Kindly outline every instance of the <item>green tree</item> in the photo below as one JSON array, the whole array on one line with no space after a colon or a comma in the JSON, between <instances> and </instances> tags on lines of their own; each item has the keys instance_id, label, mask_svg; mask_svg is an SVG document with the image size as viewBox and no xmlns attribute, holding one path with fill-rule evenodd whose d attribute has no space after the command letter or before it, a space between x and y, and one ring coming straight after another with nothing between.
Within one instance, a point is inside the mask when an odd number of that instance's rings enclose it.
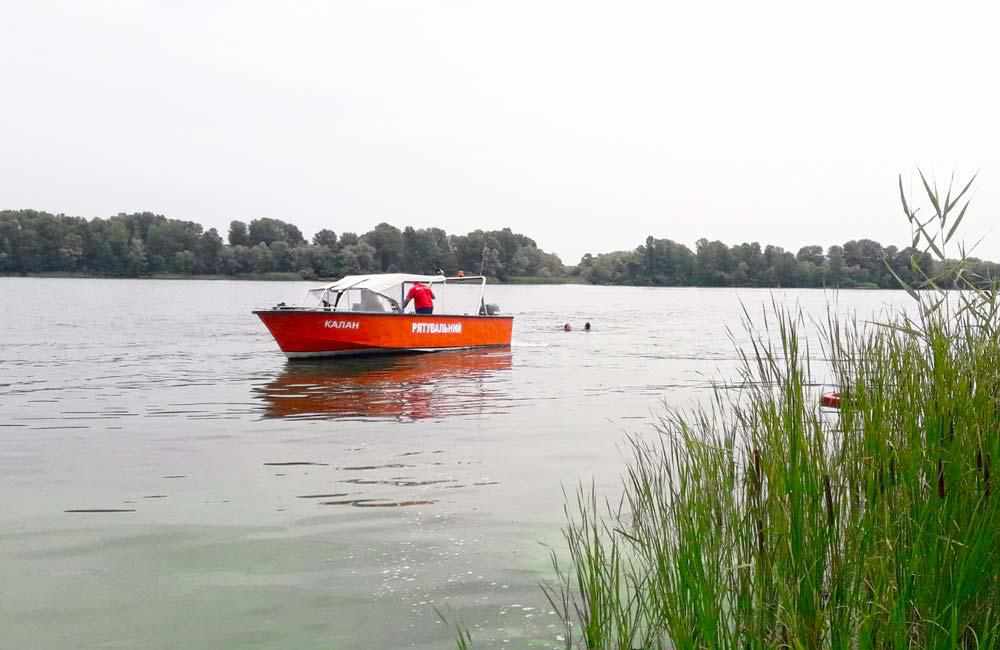
<instances>
[{"instance_id":1,"label":"green tree","mask_svg":"<svg viewBox=\"0 0 1000 650\"><path fill-rule=\"evenodd\" d=\"M305 243L302 233L296 226L278 219L268 218L259 218L251 221L248 230L249 244L254 246L263 243L269 246L275 241L282 241L292 246L300 245Z\"/></svg>"},{"instance_id":2,"label":"green tree","mask_svg":"<svg viewBox=\"0 0 1000 650\"><path fill-rule=\"evenodd\" d=\"M194 272L195 264L195 256L193 252L189 250L186 250L175 253L173 261L173 272L176 273L186 275L190 275Z\"/></svg>"},{"instance_id":3,"label":"green tree","mask_svg":"<svg viewBox=\"0 0 1000 650\"><path fill-rule=\"evenodd\" d=\"M255 272L256 266L256 255L255 251L256 247L238 246L234 247L237 260L237 264L240 273L250 273Z\"/></svg>"},{"instance_id":4,"label":"green tree","mask_svg":"<svg viewBox=\"0 0 1000 650\"><path fill-rule=\"evenodd\" d=\"M195 250L203 233L201 225L191 222L183 221L152 215L152 218L143 218L139 223L140 227L132 227L133 237L141 237L142 232L146 233L143 239L149 259L150 271L155 272L163 271L168 264L175 273L176 266L173 261L177 253Z\"/></svg>"},{"instance_id":5,"label":"green tree","mask_svg":"<svg viewBox=\"0 0 1000 650\"><path fill-rule=\"evenodd\" d=\"M439 239L433 229L423 229L417 230L411 227L406 227L402 234L403 251L401 267L403 271L425 274L432 274L446 266L447 251L443 252L438 249Z\"/></svg>"},{"instance_id":6,"label":"green tree","mask_svg":"<svg viewBox=\"0 0 1000 650\"><path fill-rule=\"evenodd\" d=\"M375 257L378 262L378 270L385 272L397 271L401 268L403 249L403 239L401 231L392 225L382 222L362 237L363 241L373 247L375 251Z\"/></svg>"},{"instance_id":7,"label":"green tree","mask_svg":"<svg viewBox=\"0 0 1000 650\"><path fill-rule=\"evenodd\" d=\"M542 269L542 260L541 253L535 246L524 246L519 248L513 257L511 263L509 270L512 276L524 276L539 275Z\"/></svg>"},{"instance_id":8,"label":"green tree","mask_svg":"<svg viewBox=\"0 0 1000 650\"><path fill-rule=\"evenodd\" d=\"M196 273L209 274L215 274L221 272L221 258L222 252L225 248L221 237L215 228L211 228L207 232L203 233L196 244L194 269Z\"/></svg>"},{"instance_id":9,"label":"green tree","mask_svg":"<svg viewBox=\"0 0 1000 650\"><path fill-rule=\"evenodd\" d=\"M464 235L452 236L450 242L456 257L457 270L462 270L471 274L479 273L482 261L485 244L485 233L481 230L477 230Z\"/></svg>"},{"instance_id":10,"label":"green tree","mask_svg":"<svg viewBox=\"0 0 1000 650\"><path fill-rule=\"evenodd\" d=\"M69 232L62 240L61 244L58 250L58 264L59 270L66 271L76 271L83 257L84 249L83 239L81 235L76 232Z\"/></svg>"},{"instance_id":11,"label":"green tree","mask_svg":"<svg viewBox=\"0 0 1000 650\"><path fill-rule=\"evenodd\" d=\"M110 220L110 232L108 236L108 240L113 261L113 266L109 271L117 275L127 274L135 275L139 272L145 272L146 261L144 248L140 238L136 253L136 262L130 261L130 238L128 226L122 219L114 218ZM132 269L141 266L142 271L133 271ZM137 261L141 252L141 264Z\"/></svg>"},{"instance_id":12,"label":"green tree","mask_svg":"<svg viewBox=\"0 0 1000 650\"><path fill-rule=\"evenodd\" d=\"M284 241L275 241L269 247L272 257L272 267L274 271L285 272L296 270L292 264L293 259L291 250L288 244Z\"/></svg>"},{"instance_id":13,"label":"green tree","mask_svg":"<svg viewBox=\"0 0 1000 650\"><path fill-rule=\"evenodd\" d=\"M290 250L291 261L290 265L290 269L297 272L305 279L312 279L322 272L323 256L330 251L326 246L318 246L314 245L310 246L303 245Z\"/></svg>"},{"instance_id":14,"label":"green tree","mask_svg":"<svg viewBox=\"0 0 1000 650\"><path fill-rule=\"evenodd\" d=\"M500 250L494 247L487 247L483 252L481 267L481 273L488 276L496 277L505 281L507 277Z\"/></svg>"},{"instance_id":15,"label":"green tree","mask_svg":"<svg viewBox=\"0 0 1000 650\"><path fill-rule=\"evenodd\" d=\"M230 227L228 235L228 241L231 246L250 246L250 241L247 226L244 222L236 220L230 222Z\"/></svg>"},{"instance_id":16,"label":"green tree","mask_svg":"<svg viewBox=\"0 0 1000 650\"><path fill-rule=\"evenodd\" d=\"M827 253L828 264L827 285L834 287L839 287L843 281L844 275L844 252L841 246L834 245L829 247Z\"/></svg>"},{"instance_id":17,"label":"green tree","mask_svg":"<svg viewBox=\"0 0 1000 650\"><path fill-rule=\"evenodd\" d=\"M820 246L811 245L800 248L796 257L799 262L809 262L816 266L822 266L825 260L823 248Z\"/></svg>"},{"instance_id":18,"label":"green tree","mask_svg":"<svg viewBox=\"0 0 1000 650\"><path fill-rule=\"evenodd\" d=\"M129 243L126 268L129 276L138 276L144 274L147 269L147 264L145 248L141 239L136 237L131 239Z\"/></svg>"},{"instance_id":19,"label":"green tree","mask_svg":"<svg viewBox=\"0 0 1000 650\"><path fill-rule=\"evenodd\" d=\"M559 256L553 253L547 253L540 250L541 264L538 274L544 277L561 277L565 275L567 270Z\"/></svg>"},{"instance_id":20,"label":"green tree","mask_svg":"<svg viewBox=\"0 0 1000 650\"><path fill-rule=\"evenodd\" d=\"M435 269L439 268L450 274L454 274L458 269L457 258L452 248L449 236L443 229L437 228L429 228L424 231L433 241L433 246L436 252Z\"/></svg>"},{"instance_id":21,"label":"green tree","mask_svg":"<svg viewBox=\"0 0 1000 650\"><path fill-rule=\"evenodd\" d=\"M650 284L661 286L673 286L690 284L695 267L695 261L694 254L685 246L668 239L661 239L647 238L645 247L646 267L645 272L646 278Z\"/></svg>"},{"instance_id":22,"label":"green tree","mask_svg":"<svg viewBox=\"0 0 1000 650\"><path fill-rule=\"evenodd\" d=\"M261 242L252 248L253 260L253 270L257 273L267 273L273 270L273 257L269 248L265 243Z\"/></svg>"},{"instance_id":23,"label":"green tree","mask_svg":"<svg viewBox=\"0 0 1000 650\"><path fill-rule=\"evenodd\" d=\"M326 229L322 229L313 236L312 242L314 246L324 246L332 250L336 249L338 242L337 234L334 231Z\"/></svg>"},{"instance_id":24,"label":"green tree","mask_svg":"<svg viewBox=\"0 0 1000 650\"><path fill-rule=\"evenodd\" d=\"M696 275L699 284L710 286L727 286L731 283L727 272L735 269L728 247L720 241L709 241L703 238L698 240L696 247Z\"/></svg>"}]
</instances>

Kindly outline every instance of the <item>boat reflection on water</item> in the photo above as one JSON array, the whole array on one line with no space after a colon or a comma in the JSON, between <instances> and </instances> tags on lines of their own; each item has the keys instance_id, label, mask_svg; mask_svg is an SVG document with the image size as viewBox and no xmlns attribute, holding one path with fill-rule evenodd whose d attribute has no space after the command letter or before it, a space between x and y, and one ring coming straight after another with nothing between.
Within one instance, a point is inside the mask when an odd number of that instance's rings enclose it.
<instances>
[{"instance_id":1,"label":"boat reflection on water","mask_svg":"<svg viewBox=\"0 0 1000 650\"><path fill-rule=\"evenodd\" d=\"M368 418L411 420L477 414L498 409L505 396L504 379L512 364L510 349L496 351L462 351L394 356L289 363L276 379L254 389L256 396L265 403L264 416L276 418L329 419Z\"/></svg>"}]
</instances>

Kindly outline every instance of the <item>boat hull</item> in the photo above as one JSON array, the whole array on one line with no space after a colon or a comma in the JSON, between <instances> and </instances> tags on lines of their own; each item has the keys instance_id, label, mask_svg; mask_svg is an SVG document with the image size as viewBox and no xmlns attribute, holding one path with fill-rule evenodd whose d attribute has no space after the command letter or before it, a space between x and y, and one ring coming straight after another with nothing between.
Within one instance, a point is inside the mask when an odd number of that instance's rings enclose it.
<instances>
[{"instance_id":1,"label":"boat hull","mask_svg":"<svg viewBox=\"0 0 1000 650\"><path fill-rule=\"evenodd\" d=\"M468 316L446 315L381 314L316 310L276 309L254 311L269 330L281 350L289 359L334 356L349 356L449 350L469 348L510 346L513 318L508 316Z\"/></svg>"}]
</instances>

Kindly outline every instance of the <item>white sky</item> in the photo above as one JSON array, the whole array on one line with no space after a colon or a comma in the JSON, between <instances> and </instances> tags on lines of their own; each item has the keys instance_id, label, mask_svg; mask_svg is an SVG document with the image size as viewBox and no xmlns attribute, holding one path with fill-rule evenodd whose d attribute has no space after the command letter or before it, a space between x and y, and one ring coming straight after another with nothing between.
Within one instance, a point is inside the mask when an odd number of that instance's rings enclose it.
<instances>
[{"instance_id":1,"label":"white sky","mask_svg":"<svg viewBox=\"0 0 1000 650\"><path fill-rule=\"evenodd\" d=\"M225 234L229 220L270 216L292 221L309 235L321 228L361 232L384 220L399 226L439 226L452 233L511 226L574 264L583 253L635 248L649 233L693 245L697 238L773 243L794 251L806 243L828 245L863 236L898 245L908 239L894 184L900 171L915 192L917 164L946 180L949 173L981 171L965 237L987 236L978 254L1000 260L1000 110L998 12L991 3L845 2L439 2L274 2L187 0L148 2L0 0L0 208L33 208L89 217L148 210L217 227Z\"/></svg>"}]
</instances>

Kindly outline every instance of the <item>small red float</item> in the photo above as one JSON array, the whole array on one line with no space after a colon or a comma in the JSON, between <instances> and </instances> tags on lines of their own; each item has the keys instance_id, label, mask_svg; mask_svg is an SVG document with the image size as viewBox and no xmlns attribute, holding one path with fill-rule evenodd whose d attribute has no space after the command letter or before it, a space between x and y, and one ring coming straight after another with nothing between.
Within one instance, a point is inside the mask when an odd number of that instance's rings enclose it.
<instances>
[{"instance_id":1,"label":"small red float","mask_svg":"<svg viewBox=\"0 0 1000 650\"><path fill-rule=\"evenodd\" d=\"M820 402L821 406L830 408L839 409L841 404L841 396L839 392L829 392L821 395Z\"/></svg>"}]
</instances>

